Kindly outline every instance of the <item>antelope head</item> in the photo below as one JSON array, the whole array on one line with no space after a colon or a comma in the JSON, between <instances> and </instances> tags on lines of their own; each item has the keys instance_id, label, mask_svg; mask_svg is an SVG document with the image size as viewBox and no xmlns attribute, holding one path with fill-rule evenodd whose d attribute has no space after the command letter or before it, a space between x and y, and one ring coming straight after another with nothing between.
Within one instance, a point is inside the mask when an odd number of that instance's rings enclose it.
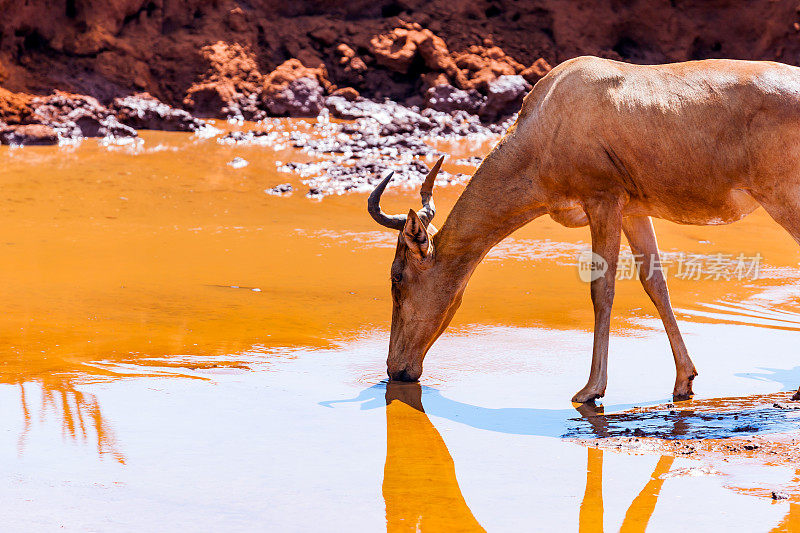
<instances>
[{"instance_id":1,"label":"antelope head","mask_svg":"<svg viewBox=\"0 0 800 533\"><path fill-rule=\"evenodd\" d=\"M458 305L454 306L451 292L442 287L442 270L437 263L433 240L436 230L431 224L435 211L432 193L434 182L444 159L443 155L431 169L421 187L422 208L417 212L412 209L405 215L386 215L380 207L380 199L393 173L386 176L369 196L368 211L375 221L385 227L399 231L395 257L391 267L391 291L393 306L389 352L387 360L387 371L390 379L402 381L417 381L422 373L422 363L427 351L449 323Z\"/></svg>"}]
</instances>

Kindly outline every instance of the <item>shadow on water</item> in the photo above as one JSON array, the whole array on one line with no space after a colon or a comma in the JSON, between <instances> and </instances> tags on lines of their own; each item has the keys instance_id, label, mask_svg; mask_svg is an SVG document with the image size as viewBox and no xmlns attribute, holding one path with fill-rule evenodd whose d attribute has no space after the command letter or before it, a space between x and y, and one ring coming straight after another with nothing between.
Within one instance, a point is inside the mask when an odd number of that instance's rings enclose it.
<instances>
[{"instance_id":1,"label":"shadow on water","mask_svg":"<svg viewBox=\"0 0 800 533\"><path fill-rule=\"evenodd\" d=\"M485 408L445 398L436 388L420 386L427 414L458 422L479 429L509 434L542 436L558 438L600 438L634 436L668 439L712 438L717 439L800 430L800 410L775 408L771 404L784 398L775 395L682 402L671 404L660 401L648 402L648 405L666 404L663 408L636 407L632 405L594 406L586 403L574 409ZM356 398L321 402L325 406L330 407L339 403L360 403L361 410L383 408L386 383L380 383L363 390ZM605 410L617 412L605 415Z\"/></svg>"},{"instance_id":2,"label":"shadow on water","mask_svg":"<svg viewBox=\"0 0 800 533\"><path fill-rule=\"evenodd\" d=\"M435 416L458 422L477 429L517 435L547 436L556 438L564 436L565 430L570 419L575 418L576 412L574 408L560 409L511 408L486 408L457 401L444 397L439 390L428 386L421 386L421 396L424 401L426 414ZM391 382L381 382L362 391L355 398L320 402L322 406L331 407L340 403L360 403L361 411L384 407L384 395L387 387L395 384ZM634 405L614 405L614 410L630 409Z\"/></svg>"},{"instance_id":3,"label":"shadow on water","mask_svg":"<svg viewBox=\"0 0 800 533\"><path fill-rule=\"evenodd\" d=\"M782 390L793 391L797 389L798 383L800 383L800 365L789 369L765 368L760 368L765 372L759 373L755 372L741 373L734 374L735 376L753 379L759 381L770 381L782 384Z\"/></svg>"}]
</instances>

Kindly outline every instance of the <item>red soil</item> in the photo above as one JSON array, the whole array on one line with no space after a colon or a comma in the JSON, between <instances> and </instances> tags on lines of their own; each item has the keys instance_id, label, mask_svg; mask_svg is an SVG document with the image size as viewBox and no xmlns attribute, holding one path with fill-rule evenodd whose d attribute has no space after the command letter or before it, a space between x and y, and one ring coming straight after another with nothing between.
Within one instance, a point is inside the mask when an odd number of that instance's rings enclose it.
<instances>
[{"instance_id":1,"label":"red soil","mask_svg":"<svg viewBox=\"0 0 800 533\"><path fill-rule=\"evenodd\" d=\"M640 1L608 3L555 1L471 0L460 2L437 0L361 0L341 1L299 0L294 2L214 0L115 0L108 2L69 0L62 4L33 0L24 3L0 0L0 86L15 92L44 94L56 89L93 96L106 103L114 97L146 91L169 104L212 112L256 93L260 101L280 92L298 76L313 76L327 93L348 86L368 97L390 97L399 101L424 94L428 87L444 83L486 93L488 84L500 74L521 74L532 84L553 65L576 55L591 54L637 62L664 62L713 57L776 60L795 64L800 62L800 17L795 0L756 0L747 4L699 1ZM0 120L20 121L26 97L12 97L0 93Z\"/></svg>"}]
</instances>

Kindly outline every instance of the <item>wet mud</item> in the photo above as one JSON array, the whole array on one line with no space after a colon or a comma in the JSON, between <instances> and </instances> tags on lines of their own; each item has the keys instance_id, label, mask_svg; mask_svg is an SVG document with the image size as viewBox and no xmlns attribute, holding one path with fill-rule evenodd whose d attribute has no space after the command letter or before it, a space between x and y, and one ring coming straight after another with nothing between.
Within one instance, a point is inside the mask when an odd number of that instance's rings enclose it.
<instances>
[{"instance_id":1,"label":"wet mud","mask_svg":"<svg viewBox=\"0 0 800 533\"><path fill-rule=\"evenodd\" d=\"M752 434L777 433L797 431L800 426L800 402L792 401L789 394L727 398L708 400L686 401L630 410L619 413L605 414L603 407L584 404L577 409L585 416L575 420L576 425L564 435L568 438L584 438L592 436L605 439L633 436L671 440L696 439L728 439L736 437L745 437Z\"/></svg>"}]
</instances>

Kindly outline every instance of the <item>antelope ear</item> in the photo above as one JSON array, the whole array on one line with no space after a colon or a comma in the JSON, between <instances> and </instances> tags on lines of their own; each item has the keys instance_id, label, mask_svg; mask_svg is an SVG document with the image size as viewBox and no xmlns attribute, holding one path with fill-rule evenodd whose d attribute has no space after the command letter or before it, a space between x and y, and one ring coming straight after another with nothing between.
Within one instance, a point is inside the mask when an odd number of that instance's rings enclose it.
<instances>
[{"instance_id":1,"label":"antelope ear","mask_svg":"<svg viewBox=\"0 0 800 533\"><path fill-rule=\"evenodd\" d=\"M419 217L415 211L411 209L408 214L402 233L405 242L408 248L417 259L422 260L428 257L431 247L428 233Z\"/></svg>"}]
</instances>

